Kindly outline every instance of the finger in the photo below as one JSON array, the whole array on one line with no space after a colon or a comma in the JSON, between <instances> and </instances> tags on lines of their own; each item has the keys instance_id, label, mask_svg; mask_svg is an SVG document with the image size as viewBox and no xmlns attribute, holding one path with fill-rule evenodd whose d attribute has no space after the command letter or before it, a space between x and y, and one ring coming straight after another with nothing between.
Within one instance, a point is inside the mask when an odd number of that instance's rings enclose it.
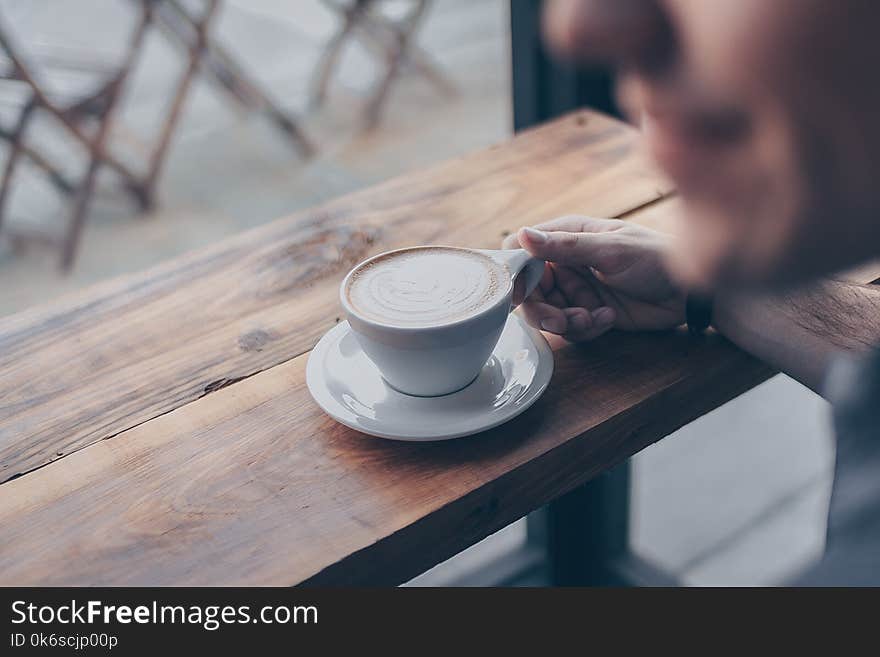
<instances>
[{"instance_id":1,"label":"finger","mask_svg":"<svg viewBox=\"0 0 880 657\"><path fill-rule=\"evenodd\" d=\"M617 230L625 224L620 219L612 219L596 218L583 215L565 215L534 225L533 228L548 231L593 232L605 232ZM517 231L506 236L502 241L502 249L522 248Z\"/></svg>"},{"instance_id":2,"label":"finger","mask_svg":"<svg viewBox=\"0 0 880 657\"><path fill-rule=\"evenodd\" d=\"M605 305L592 311L588 311L583 308L569 308L563 309L563 313L566 317L567 329L563 336L567 340L574 342L580 342L592 340L606 332L614 326L616 315L613 309Z\"/></svg>"},{"instance_id":3,"label":"finger","mask_svg":"<svg viewBox=\"0 0 880 657\"><path fill-rule=\"evenodd\" d=\"M504 238L502 242L502 249L510 249L521 248L520 244L517 237L517 233L511 233Z\"/></svg>"},{"instance_id":4,"label":"finger","mask_svg":"<svg viewBox=\"0 0 880 657\"><path fill-rule=\"evenodd\" d=\"M568 301L567 306L582 307L591 310L603 305L602 300L590 280L591 274L582 268L573 268L565 266L555 266L555 273L556 286L560 289Z\"/></svg>"},{"instance_id":5,"label":"finger","mask_svg":"<svg viewBox=\"0 0 880 657\"><path fill-rule=\"evenodd\" d=\"M596 233L607 232L618 230L626 225L622 220L618 219L597 218L584 215L564 215L542 223L534 225L533 227L542 230L550 232L554 231L583 232Z\"/></svg>"},{"instance_id":6,"label":"finger","mask_svg":"<svg viewBox=\"0 0 880 657\"><path fill-rule=\"evenodd\" d=\"M520 309L528 324L538 329L561 335L565 333L567 329L567 322L566 317L562 309L543 302L532 301L531 297L521 305Z\"/></svg>"},{"instance_id":7,"label":"finger","mask_svg":"<svg viewBox=\"0 0 880 657\"><path fill-rule=\"evenodd\" d=\"M563 308L571 305L557 286L549 294L545 295L547 303L555 306L559 308Z\"/></svg>"},{"instance_id":8,"label":"finger","mask_svg":"<svg viewBox=\"0 0 880 657\"><path fill-rule=\"evenodd\" d=\"M537 257L556 263L579 267L594 267L604 271L610 268L609 260L612 256L612 250L615 246L617 238L612 232L591 233L587 232L547 231L526 227L521 229L518 234L519 241L528 252Z\"/></svg>"}]
</instances>

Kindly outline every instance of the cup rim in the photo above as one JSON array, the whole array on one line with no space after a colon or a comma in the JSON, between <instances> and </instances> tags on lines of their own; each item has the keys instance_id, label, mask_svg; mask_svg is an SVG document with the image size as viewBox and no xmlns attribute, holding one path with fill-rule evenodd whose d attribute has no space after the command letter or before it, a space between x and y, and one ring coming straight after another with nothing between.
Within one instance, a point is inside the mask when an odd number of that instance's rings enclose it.
<instances>
[{"instance_id":1,"label":"cup rim","mask_svg":"<svg viewBox=\"0 0 880 657\"><path fill-rule=\"evenodd\" d=\"M353 266L341 282L339 290L340 301L346 313L375 328L411 333L428 332L434 330L444 330L462 326L487 316L498 309L504 303L510 304L510 298L513 288L513 279L510 275L510 269L506 263L500 262L476 248L436 244L403 247L382 252L374 255ZM360 313L349 303L345 292L349 281L353 274L363 267L378 259L396 253L427 248L442 248L477 253L493 261L506 270L508 274L507 288L503 297L496 302L475 314L449 322L436 324L429 326L404 326L386 323L367 317Z\"/></svg>"}]
</instances>

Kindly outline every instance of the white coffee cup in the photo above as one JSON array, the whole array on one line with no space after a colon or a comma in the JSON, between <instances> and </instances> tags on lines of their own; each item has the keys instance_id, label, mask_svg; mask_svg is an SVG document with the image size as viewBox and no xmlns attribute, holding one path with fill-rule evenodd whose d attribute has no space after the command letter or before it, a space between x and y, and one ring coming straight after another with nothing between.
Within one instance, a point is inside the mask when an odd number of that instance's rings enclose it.
<instances>
[{"instance_id":1,"label":"white coffee cup","mask_svg":"<svg viewBox=\"0 0 880 657\"><path fill-rule=\"evenodd\" d=\"M351 270L343 281L340 290L341 302L354 335L364 352L377 367L387 383L400 392L418 396L436 396L448 394L464 388L478 376L497 343L513 306L514 280L522 273L525 277L525 297L538 285L544 270L544 261L531 256L524 250L493 250L461 249L488 256L507 271L506 291L486 307L463 319L434 326L404 326L385 323L358 311L349 300L347 292L350 279L354 274L375 261L411 249L399 249L377 255L359 264Z\"/></svg>"}]
</instances>

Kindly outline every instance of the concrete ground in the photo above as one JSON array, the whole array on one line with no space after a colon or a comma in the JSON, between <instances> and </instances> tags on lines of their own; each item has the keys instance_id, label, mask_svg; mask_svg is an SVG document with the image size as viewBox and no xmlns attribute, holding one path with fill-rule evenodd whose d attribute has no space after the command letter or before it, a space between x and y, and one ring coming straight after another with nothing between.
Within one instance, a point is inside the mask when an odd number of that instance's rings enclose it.
<instances>
[{"instance_id":1,"label":"concrete ground","mask_svg":"<svg viewBox=\"0 0 880 657\"><path fill-rule=\"evenodd\" d=\"M376 71L371 59L359 48L350 48L332 85L328 105L317 111L307 111L307 81L322 45L336 27L335 17L315 0L229 0L220 18L217 34L285 107L302 116L304 128L321 149L317 157L304 162L263 118L241 114L214 89L200 82L188 103L162 177L159 208L143 217L105 176L91 212L74 272L64 277L57 272L57 252L41 245L15 251L0 239L0 317L114 275L132 271L390 176L502 140L510 134L509 34L506 2L499 0L435 2L419 41L434 56L458 89L446 96L417 76L407 76L394 88L380 127L364 132L360 122L365 95ZM686 427L635 457L633 503L633 545L639 552L693 585L746 585L779 583L821 553L832 455L824 401L781 375ZM80 2L9 0L0 11L3 19L24 34L44 40L87 43L113 52L120 45L120 25L131 19L130 3L86 0ZM145 152L181 61L160 35L153 35L135 77L113 144L122 157L136 163ZM17 181L11 220L15 225L52 233L64 226L64 204L29 171ZM421 577L415 583L462 581L460 576L524 540L521 522ZM37 125L33 137L46 140L74 168L80 156L46 125ZM3 105L15 99L0 96L0 119L9 116Z\"/></svg>"}]
</instances>

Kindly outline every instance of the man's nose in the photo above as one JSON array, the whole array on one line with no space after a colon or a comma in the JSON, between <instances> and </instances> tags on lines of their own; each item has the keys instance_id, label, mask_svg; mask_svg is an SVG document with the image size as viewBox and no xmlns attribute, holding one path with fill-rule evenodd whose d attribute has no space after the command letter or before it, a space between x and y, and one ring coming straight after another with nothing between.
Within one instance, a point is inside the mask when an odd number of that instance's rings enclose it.
<instances>
[{"instance_id":1,"label":"man's nose","mask_svg":"<svg viewBox=\"0 0 880 657\"><path fill-rule=\"evenodd\" d=\"M666 64L674 51L674 34L668 17L658 0L547 0L544 11L544 34L551 48L564 57L610 64L647 71L658 70Z\"/></svg>"}]
</instances>

